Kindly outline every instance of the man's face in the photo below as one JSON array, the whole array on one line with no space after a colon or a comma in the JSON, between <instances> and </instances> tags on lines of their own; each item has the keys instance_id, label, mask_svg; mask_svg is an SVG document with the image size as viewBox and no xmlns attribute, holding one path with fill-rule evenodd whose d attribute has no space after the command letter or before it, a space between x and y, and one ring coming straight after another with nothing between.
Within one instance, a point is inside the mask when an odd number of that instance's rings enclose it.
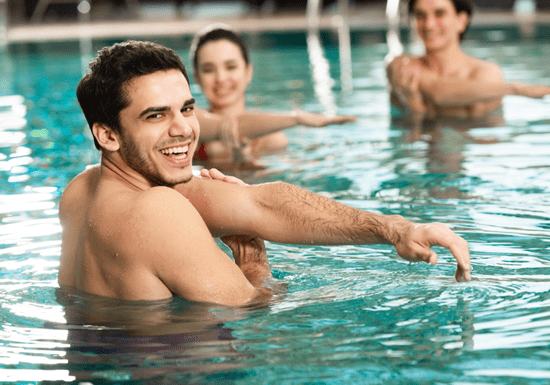
<instances>
[{"instance_id":1,"label":"man's face","mask_svg":"<svg viewBox=\"0 0 550 385\"><path fill-rule=\"evenodd\" d=\"M459 42L459 36L466 28L468 17L465 12L458 14L451 0L416 0L414 7L414 16L418 35L422 38L427 50L435 50L444 48L449 44L455 44Z\"/></svg>"},{"instance_id":2,"label":"man's face","mask_svg":"<svg viewBox=\"0 0 550 385\"><path fill-rule=\"evenodd\" d=\"M121 130L120 135L120 147L119 151L122 158L129 166L149 180L152 185L163 185L170 186L189 181L192 177L192 158L197 145L200 130L199 125L194 113L194 106L195 102L191 95L190 88L181 71L175 69L171 69L133 78L125 87L130 99L129 106L120 111Z\"/></svg>"}]
</instances>

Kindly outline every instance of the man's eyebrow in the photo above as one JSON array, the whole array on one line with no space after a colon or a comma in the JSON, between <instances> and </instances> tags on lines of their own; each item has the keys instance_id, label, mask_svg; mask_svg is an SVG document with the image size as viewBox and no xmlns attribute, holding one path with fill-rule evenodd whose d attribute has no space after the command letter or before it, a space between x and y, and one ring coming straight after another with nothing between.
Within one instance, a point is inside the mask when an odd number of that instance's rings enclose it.
<instances>
[{"instance_id":1,"label":"man's eyebrow","mask_svg":"<svg viewBox=\"0 0 550 385\"><path fill-rule=\"evenodd\" d=\"M150 113L157 112L165 112L170 110L172 108L168 107L150 107L141 112L140 116L139 114L139 118L140 118Z\"/></svg>"},{"instance_id":2,"label":"man's eyebrow","mask_svg":"<svg viewBox=\"0 0 550 385\"><path fill-rule=\"evenodd\" d=\"M183 105L184 107L190 105L195 104L195 99L193 98L186 100Z\"/></svg>"},{"instance_id":3,"label":"man's eyebrow","mask_svg":"<svg viewBox=\"0 0 550 385\"><path fill-rule=\"evenodd\" d=\"M140 118L150 113L159 112L163 112L170 111L172 107L164 106L160 106L158 107L150 107L141 112L140 116L139 114L139 118ZM185 100L183 105L184 107L186 106L195 104L195 100L196 99L192 98L191 99Z\"/></svg>"}]
</instances>

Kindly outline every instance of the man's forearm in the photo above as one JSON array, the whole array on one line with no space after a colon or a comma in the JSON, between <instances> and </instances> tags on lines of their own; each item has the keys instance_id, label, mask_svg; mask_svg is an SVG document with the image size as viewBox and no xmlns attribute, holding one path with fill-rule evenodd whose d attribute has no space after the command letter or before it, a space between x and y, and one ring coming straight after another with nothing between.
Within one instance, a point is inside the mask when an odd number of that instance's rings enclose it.
<instances>
[{"instance_id":1,"label":"man's forearm","mask_svg":"<svg viewBox=\"0 0 550 385\"><path fill-rule=\"evenodd\" d=\"M250 187L256 190L253 194L255 207L256 219L253 223L256 234L267 240L280 243L329 245L346 244L395 244L399 236L411 223L400 216L388 216L377 214L354 208L286 183L270 183Z\"/></svg>"},{"instance_id":2,"label":"man's forearm","mask_svg":"<svg viewBox=\"0 0 550 385\"><path fill-rule=\"evenodd\" d=\"M432 83L428 86L422 86L422 89L429 99L436 105L442 107L462 106L485 102L492 100L498 100L507 95L514 94L514 87L512 84L493 82L489 82L466 80L439 80Z\"/></svg>"},{"instance_id":3,"label":"man's forearm","mask_svg":"<svg viewBox=\"0 0 550 385\"><path fill-rule=\"evenodd\" d=\"M241 186L214 180L203 180L198 179L190 183L178 185L176 189L192 202L204 220L214 237L245 234L278 243L331 245L344 244L396 244L401 233L413 224L400 216L388 216L374 213L352 207L292 185L280 182Z\"/></svg>"}]
</instances>

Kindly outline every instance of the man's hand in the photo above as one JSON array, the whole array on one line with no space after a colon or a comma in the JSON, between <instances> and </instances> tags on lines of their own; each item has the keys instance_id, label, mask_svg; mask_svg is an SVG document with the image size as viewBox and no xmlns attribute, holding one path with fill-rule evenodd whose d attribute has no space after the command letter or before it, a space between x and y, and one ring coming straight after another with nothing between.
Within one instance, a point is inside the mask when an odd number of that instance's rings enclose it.
<instances>
[{"instance_id":1,"label":"man's hand","mask_svg":"<svg viewBox=\"0 0 550 385\"><path fill-rule=\"evenodd\" d=\"M550 87L545 86L541 85L534 85L514 84L513 86L514 90L514 94L526 97L532 98L536 98L540 99L547 95L550 95Z\"/></svg>"},{"instance_id":2,"label":"man's hand","mask_svg":"<svg viewBox=\"0 0 550 385\"><path fill-rule=\"evenodd\" d=\"M246 183L240 179L236 177L232 176L227 176L215 168L211 168L213 169L201 169L200 171L200 175L202 178L209 179L220 180L229 183L240 185L246 185Z\"/></svg>"},{"instance_id":3,"label":"man's hand","mask_svg":"<svg viewBox=\"0 0 550 385\"><path fill-rule=\"evenodd\" d=\"M273 278L269 264L264 242L261 238L240 235L222 237L221 239L232 251L236 263L250 283L265 295L269 296L286 292L287 287L284 282Z\"/></svg>"},{"instance_id":4,"label":"man's hand","mask_svg":"<svg viewBox=\"0 0 550 385\"><path fill-rule=\"evenodd\" d=\"M246 235L232 235L219 238L231 249L236 264L241 268L248 266L257 266L267 271L271 275L264 241L262 239L255 237L253 238Z\"/></svg>"},{"instance_id":5,"label":"man's hand","mask_svg":"<svg viewBox=\"0 0 550 385\"><path fill-rule=\"evenodd\" d=\"M391 62L387 69L387 75L393 94L398 98L400 103L413 111L425 111L426 108L420 86L422 68L418 58L405 55L396 58Z\"/></svg>"},{"instance_id":6,"label":"man's hand","mask_svg":"<svg viewBox=\"0 0 550 385\"><path fill-rule=\"evenodd\" d=\"M455 277L458 282L471 280L471 269L469 252L467 242L442 223L418 224L409 222L405 224L397 241L394 245L399 255L404 259L413 262L425 262L435 266L438 259L437 254L430 248L433 246L441 246L449 249L457 261L457 268Z\"/></svg>"}]
</instances>

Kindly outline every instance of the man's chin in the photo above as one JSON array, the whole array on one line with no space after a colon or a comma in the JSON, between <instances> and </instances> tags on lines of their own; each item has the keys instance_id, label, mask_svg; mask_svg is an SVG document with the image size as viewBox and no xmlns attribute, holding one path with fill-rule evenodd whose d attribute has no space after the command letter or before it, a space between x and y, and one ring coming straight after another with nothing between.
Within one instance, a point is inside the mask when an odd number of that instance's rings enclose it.
<instances>
[{"instance_id":1,"label":"man's chin","mask_svg":"<svg viewBox=\"0 0 550 385\"><path fill-rule=\"evenodd\" d=\"M177 182L171 185L170 187L174 187L178 185L185 184L189 182L193 179L193 174L188 175L190 176L181 179Z\"/></svg>"},{"instance_id":2,"label":"man's chin","mask_svg":"<svg viewBox=\"0 0 550 385\"><path fill-rule=\"evenodd\" d=\"M191 172L189 175L183 176L177 179L167 180L169 179L158 180L154 181L156 185L163 186L172 188L174 187L181 184L185 184L189 182L193 179L193 175Z\"/></svg>"}]
</instances>

